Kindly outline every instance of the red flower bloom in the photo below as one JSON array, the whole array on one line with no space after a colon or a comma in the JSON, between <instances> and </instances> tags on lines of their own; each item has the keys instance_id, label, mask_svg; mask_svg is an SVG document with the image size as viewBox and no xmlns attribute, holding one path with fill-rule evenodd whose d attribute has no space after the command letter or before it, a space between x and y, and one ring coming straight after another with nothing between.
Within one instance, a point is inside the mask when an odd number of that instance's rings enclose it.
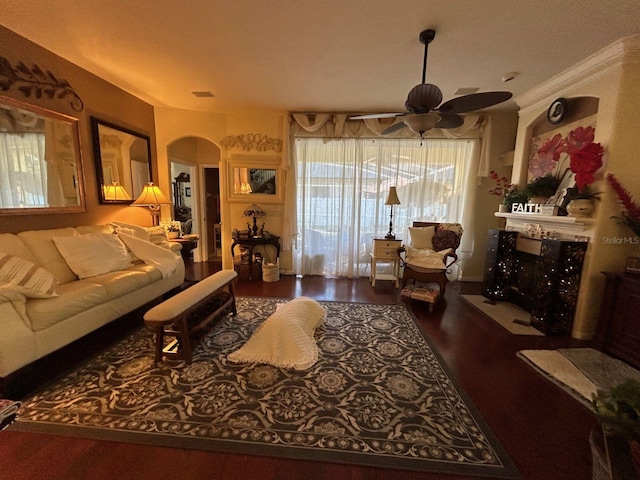
<instances>
[{"instance_id":1,"label":"red flower bloom","mask_svg":"<svg viewBox=\"0 0 640 480\"><path fill-rule=\"evenodd\" d=\"M593 143L595 135L595 128L591 126L586 127L578 127L569 133L566 139L566 150L570 155L575 151L580 149L587 144Z\"/></svg>"},{"instance_id":2,"label":"red flower bloom","mask_svg":"<svg viewBox=\"0 0 640 480\"><path fill-rule=\"evenodd\" d=\"M593 174L602 167L603 147L598 143L589 142L583 145L579 148L569 153L570 157L570 168L575 174L576 183L580 192L587 186L595 181Z\"/></svg>"},{"instance_id":3,"label":"red flower bloom","mask_svg":"<svg viewBox=\"0 0 640 480\"><path fill-rule=\"evenodd\" d=\"M557 162L559 160L560 156L566 149L566 139L562 138L561 134L556 134L555 136L546 140L543 144L538 150L538 153L548 158L548 153L552 153L553 160Z\"/></svg>"}]
</instances>

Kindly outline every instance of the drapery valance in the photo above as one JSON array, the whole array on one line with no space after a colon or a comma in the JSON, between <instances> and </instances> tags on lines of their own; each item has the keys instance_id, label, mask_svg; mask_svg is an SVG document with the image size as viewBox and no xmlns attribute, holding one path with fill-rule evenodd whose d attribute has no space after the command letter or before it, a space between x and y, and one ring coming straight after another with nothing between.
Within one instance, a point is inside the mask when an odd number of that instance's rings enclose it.
<instances>
[{"instance_id":1,"label":"drapery valance","mask_svg":"<svg viewBox=\"0 0 640 480\"><path fill-rule=\"evenodd\" d=\"M382 136L382 132L391 125L402 121L401 117L377 119L353 120L348 119L350 115L339 113L292 113L285 117L284 128L285 145L283 152L283 167L287 170L292 164L291 151L291 143L294 138L301 137L342 138L374 138ZM468 114L462 115L464 122L461 126L453 129L439 129L435 128L424 134L424 138L464 138L480 140L480 148L477 175L483 177L489 176L491 124L491 116L482 114ZM403 128L383 138L419 138L418 134L414 133L408 128Z\"/></svg>"}]
</instances>

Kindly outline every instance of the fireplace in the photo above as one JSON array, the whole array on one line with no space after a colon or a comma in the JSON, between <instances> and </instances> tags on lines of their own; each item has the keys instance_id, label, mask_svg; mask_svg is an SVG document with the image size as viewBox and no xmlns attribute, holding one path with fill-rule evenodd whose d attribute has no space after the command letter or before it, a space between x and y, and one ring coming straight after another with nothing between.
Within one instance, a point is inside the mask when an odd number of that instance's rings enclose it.
<instances>
[{"instance_id":1,"label":"fireplace","mask_svg":"<svg viewBox=\"0 0 640 480\"><path fill-rule=\"evenodd\" d=\"M485 264L483 295L492 301L508 301L520 306L531 313L530 321L531 325L547 334L565 335L571 333L577 300L582 267L588 242L564 239L547 239L529 237L519 232L494 229L489 231L489 239Z\"/></svg>"}]
</instances>

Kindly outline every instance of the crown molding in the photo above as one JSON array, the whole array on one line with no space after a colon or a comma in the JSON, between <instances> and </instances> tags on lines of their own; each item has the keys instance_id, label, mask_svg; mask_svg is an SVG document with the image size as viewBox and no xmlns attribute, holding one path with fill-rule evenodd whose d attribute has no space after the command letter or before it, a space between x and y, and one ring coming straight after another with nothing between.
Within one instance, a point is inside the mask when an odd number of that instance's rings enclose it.
<instances>
[{"instance_id":1,"label":"crown molding","mask_svg":"<svg viewBox=\"0 0 640 480\"><path fill-rule=\"evenodd\" d=\"M640 64L640 34L633 34L616 41L568 69L560 73L514 99L522 110L541 104L547 105L550 98L561 96L580 85L609 72L614 68L618 68L625 65Z\"/></svg>"}]
</instances>

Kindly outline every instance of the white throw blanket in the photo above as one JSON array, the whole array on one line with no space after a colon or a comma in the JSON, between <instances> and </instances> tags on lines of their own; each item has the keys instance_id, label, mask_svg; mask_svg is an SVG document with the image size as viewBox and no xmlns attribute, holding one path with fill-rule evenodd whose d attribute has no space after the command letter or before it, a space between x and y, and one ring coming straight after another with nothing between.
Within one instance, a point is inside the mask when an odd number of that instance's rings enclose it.
<instances>
[{"instance_id":1,"label":"white throw blanket","mask_svg":"<svg viewBox=\"0 0 640 480\"><path fill-rule=\"evenodd\" d=\"M326 311L317 301L306 297L299 297L291 301L279 306L274 313L264 321L241 348L228 355L228 360L235 363L265 363L280 367L304 370L314 365L318 358L318 348L314 338L315 329L324 323Z\"/></svg>"},{"instance_id":2,"label":"white throw blanket","mask_svg":"<svg viewBox=\"0 0 640 480\"><path fill-rule=\"evenodd\" d=\"M161 273L163 278L169 278L175 271L180 261L180 257L171 251L158 246L146 241L124 233L118 233L118 236L134 255L145 263L158 269Z\"/></svg>"},{"instance_id":3,"label":"white throw blanket","mask_svg":"<svg viewBox=\"0 0 640 480\"><path fill-rule=\"evenodd\" d=\"M409 246L406 249L406 260L407 264L428 269L447 269L444 260L445 255L454 251L450 248L443 250L437 252L429 249L419 249Z\"/></svg>"}]
</instances>

